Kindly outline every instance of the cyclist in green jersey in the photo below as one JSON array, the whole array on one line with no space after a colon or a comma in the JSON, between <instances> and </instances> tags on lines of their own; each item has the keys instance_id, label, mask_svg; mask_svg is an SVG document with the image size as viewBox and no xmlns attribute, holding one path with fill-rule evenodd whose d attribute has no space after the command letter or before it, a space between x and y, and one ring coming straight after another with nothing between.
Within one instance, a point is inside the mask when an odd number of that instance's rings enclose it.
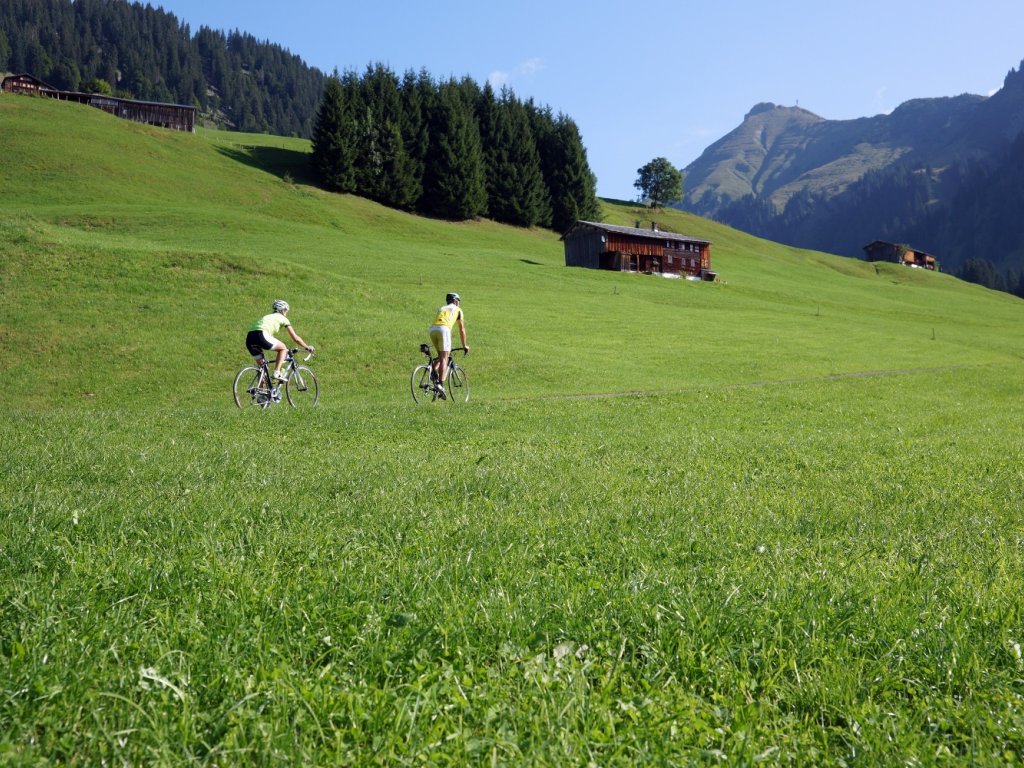
<instances>
[{"instance_id":1,"label":"cyclist in green jersey","mask_svg":"<svg viewBox=\"0 0 1024 768\"><path fill-rule=\"evenodd\" d=\"M276 382L283 383L287 378L280 373L288 347L275 337L283 326L295 342L311 353L315 351L314 347L305 343L294 330L287 314L290 310L289 304L282 300L275 300L272 305L272 314L265 315L254 323L247 333L245 345L257 364L261 362L266 350L274 350L277 354L273 377Z\"/></svg>"},{"instance_id":2,"label":"cyclist in green jersey","mask_svg":"<svg viewBox=\"0 0 1024 768\"><path fill-rule=\"evenodd\" d=\"M439 309L433 322L428 331L432 343L438 354L437 370L439 385L437 389L438 395L443 399L445 398L444 387L448 370L448 362L451 352L451 332L454 325L458 324L461 343L468 355L469 349L466 339L466 333L463 313L461 309L461 297L456 292L446 294L446 304Z\"/></svg>"}]
</instances>

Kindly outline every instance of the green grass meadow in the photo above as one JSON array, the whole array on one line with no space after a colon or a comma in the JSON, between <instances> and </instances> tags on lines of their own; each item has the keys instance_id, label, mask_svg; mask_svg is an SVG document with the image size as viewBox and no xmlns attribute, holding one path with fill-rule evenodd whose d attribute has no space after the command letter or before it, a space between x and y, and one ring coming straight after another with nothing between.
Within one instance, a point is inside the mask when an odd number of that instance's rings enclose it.
<instances>
[{"instance_id":1,"label":"green grass meadow","mask_svg":"<svg viewBox=\"0 0 1024 768\"><path fill-rule=\"evenodd\" d=\"M454 224L412 216L310 186L307 141L203 131L189 136L124 122L85 107L3 94L0 98L0 324L5 403L0 442L0 765L1012 765L1024 762L1024 302L943 275L778 246L674 210L653 214L662 227L711 240L715 284L565 268L558 234L479 221ZM289 300L297 332L318 348L319 408L239 411L230 397L246 328L278 298ZM469 339L470 402L413 404L408 379L433 312L449 289L462 293ZM652 211L608 201L608 223L650 225Z\"/></svg>"}]
</instances>

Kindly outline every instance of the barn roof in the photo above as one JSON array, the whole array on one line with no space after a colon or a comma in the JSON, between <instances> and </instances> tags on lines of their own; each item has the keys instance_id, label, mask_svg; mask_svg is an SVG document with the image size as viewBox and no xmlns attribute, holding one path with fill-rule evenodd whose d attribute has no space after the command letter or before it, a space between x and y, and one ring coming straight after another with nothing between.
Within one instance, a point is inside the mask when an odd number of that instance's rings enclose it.
<instances>
[{"instance_id":1,"label":"barn roof","mask_svg":"<svg viewBox=\"0 0 1024 768\"><path fill-rule=\"evenodd\" d=\"M86 99L98 101L105 100L111 103L128 103L149 106L168 107L196 112L197 108L192 105L127 98L106 94L63 90L50 85L44 81L28 73L11 74L4 78L2 82L28 80L41 88L51 92L75 97L79 101Z\"/></svg>"},{"instance_id":2,"label":"barn roof","mask_svg":"<svg viewBox=\"0 0 1024 768\"><path fill-rule=\"evenodd\" d=\"M42 87L53 88L40 79L28 73L15 73L4 77L2 82L6 83L6 82L14 80L28 80Z\"/></svg>"},{"instance_id":3,"label":"barn roof","mask_svg":"<svg viewBox=\"0 0 1024 768\"><path fill-rule=\"evenodd\" d=\"M564 239L575 230L584 227L606 232L611 232L641 238L677 241L710 245L710 241L700 239L681 234L659 230L621 226L580 220L575 223L560 239Z\"/></svg>"},{"instance_id":4,"label":"barn roof","mask_svg":"<svg viewBox=\"0 0 1024 768\"><path fill-rule=\"evenodd\" d=\"M896 248L901 247L900 245L880 240L875 240L864 246L863 250L869 251L879 247ZM938 258L933 255L921 250L908 245L906 247L909 251L934 259Z\"/></svg>"}]
</instances>

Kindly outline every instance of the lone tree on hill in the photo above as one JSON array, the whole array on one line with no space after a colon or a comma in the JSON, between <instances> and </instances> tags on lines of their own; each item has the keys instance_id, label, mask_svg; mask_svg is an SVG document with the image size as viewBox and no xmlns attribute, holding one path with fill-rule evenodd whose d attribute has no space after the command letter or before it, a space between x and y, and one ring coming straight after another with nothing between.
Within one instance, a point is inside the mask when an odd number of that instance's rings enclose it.
<instances>
[{"instance_id":1,"label":"lone tree on hill","mask_svg":"<svg viewBox=\"0 0 1024 768\"><path fill-rule=\"evenodd\" d=\"M637 170L638 177L634 185L650 203L652 207L660 207L664 204L682 199L683 176L682 172L675 168L665 157L658 157Z\"/></svg>"}]
</instances>

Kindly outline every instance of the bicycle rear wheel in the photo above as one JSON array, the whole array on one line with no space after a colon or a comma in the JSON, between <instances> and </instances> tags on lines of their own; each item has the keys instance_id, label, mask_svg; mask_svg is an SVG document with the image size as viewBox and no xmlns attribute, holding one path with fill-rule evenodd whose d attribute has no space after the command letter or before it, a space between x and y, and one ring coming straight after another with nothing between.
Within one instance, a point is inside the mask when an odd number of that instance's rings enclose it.
<instances>
[{"instance_id":1,"label":"bicycle rear wheel","mask_svg":"<svg viewBox=\"0 0 1024 768\"><path fill-rule=\"evenodd\" d=\"M470 392L468 378L465 369L453 362L450 367L446 383L446 390L448 399L452 402L468 402Z\"/></svg>"},{"instance_id":2,"label":"bicycle rear wheel","mask_svg":"<svg viewBox=\"0 0 1024 768\"><path fill-rule=\"evenodd\" d=\"M233 385L233 393L235 404L240 408L245 408L251 406L257 406L266 407L270 401L268 387L261 387L261 372L258 366L248 366L241 369L236 375Z\"/></svg>"},{"instance_id":3,"label":"bicycle rear wheel","mask_svg":"<svg viewBox=\"0 0 1024 768\"><path fill-rule=\"evenodd\" d=\"M285 386L286 397L290 405L294 408L302 408L313 407L318 403L319 389L317 378L310 368L299 365L291 372Z\"/></svg>"},{"instance_id":4,"label":"bicycle rear wheel","mask_svg":"<svg viewBox=\"0 0 1024 768\"><path fill-rule=\"evenodd\" d=\"M410 382L412 397L416 403L427 401L433 401L436 397L436 393L433 387L431 379L431 369L429 365L423 364L413 369Z\"/></svg>"}]
</instances>

